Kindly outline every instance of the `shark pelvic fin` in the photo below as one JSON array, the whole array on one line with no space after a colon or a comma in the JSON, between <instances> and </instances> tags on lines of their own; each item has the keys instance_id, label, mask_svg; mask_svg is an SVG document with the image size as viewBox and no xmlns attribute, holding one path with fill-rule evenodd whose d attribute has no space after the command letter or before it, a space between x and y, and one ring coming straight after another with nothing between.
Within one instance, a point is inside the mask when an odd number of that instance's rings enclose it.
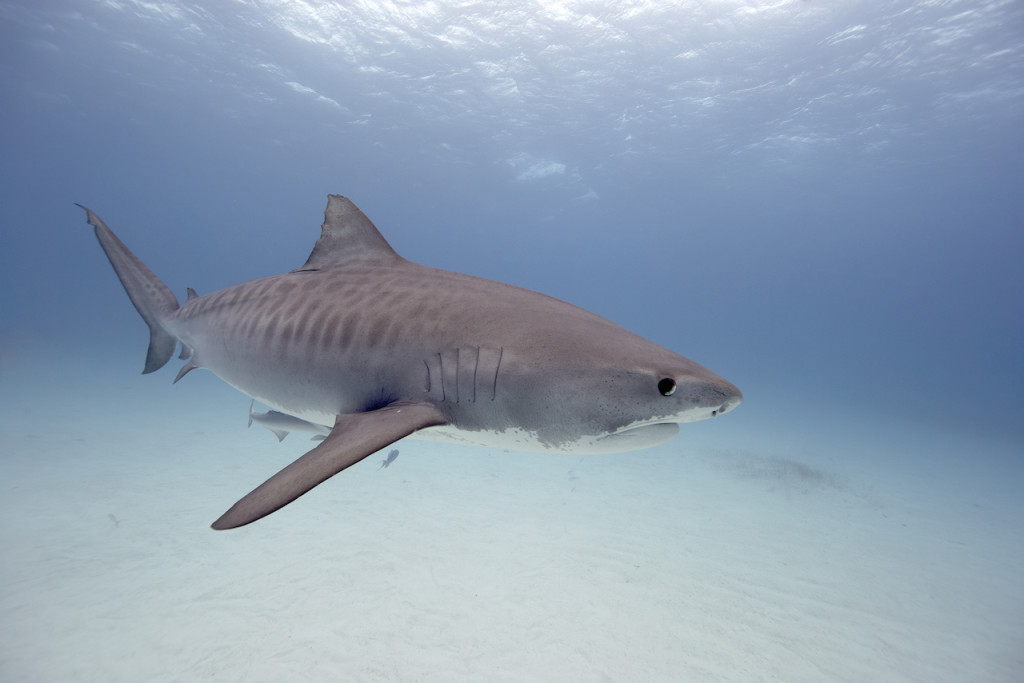
<instances>
[{"instance_id":1,"label":"shark pelvic fin","mask_svg":"<svg viewBox=\"0 0 1024 683\"><path fill-rule=\"evenodd\" d=\"M280 471L240 500L211 525L213 529L220 530L239 527L257 520L283 507L332 476L390 444L421 429L445 423L445 418L438 408L430 404L397 402L373 411L363 413L339 415L332 430L324 441Z\"/></svg>"},{"instance_id":2,"label":"shark pelvic fin","mask_svg":"<svg viewBox=\"0 0 1024 683\"><path fill-rule=\"evenodd\" d=\"M202 367L195 356L193 355L183 367L179 371L171 384L175 384L187 374L193 370Z\"/></svg>"}]
</instances>

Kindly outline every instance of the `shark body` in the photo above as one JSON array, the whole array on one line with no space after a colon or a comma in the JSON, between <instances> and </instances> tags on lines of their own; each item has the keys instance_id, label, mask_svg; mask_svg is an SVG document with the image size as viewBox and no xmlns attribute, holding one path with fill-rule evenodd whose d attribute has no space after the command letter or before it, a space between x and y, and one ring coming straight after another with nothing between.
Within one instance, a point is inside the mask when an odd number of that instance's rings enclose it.
<instances>
[{"instance_id":1,"label":"shark body","mask_svg":"<svg viewBox=\"0 0 1024 683\"><path fill-rule=\"evenodd\" d=\"M188 360L174 381L196 368L206 368L251 397L306 424L331 426L321 443L242 498L212 525L216 529L234 528L254 521L285 505L343 469L406 436L512 449L586 453L620 452L655 445L677 434L678 424L722 415L740 403L743 396L735 386L703 367L590 312L551 297L506 284L419 265L399 256L365 215L346 197L330 194L320 237L306 263L296 270L239 284L200 297L191 289L184 304L85 206L89 222L132 302L151 330L144 374L165 366L181 343L180 358Z\"/></svg>"}]
</instances>

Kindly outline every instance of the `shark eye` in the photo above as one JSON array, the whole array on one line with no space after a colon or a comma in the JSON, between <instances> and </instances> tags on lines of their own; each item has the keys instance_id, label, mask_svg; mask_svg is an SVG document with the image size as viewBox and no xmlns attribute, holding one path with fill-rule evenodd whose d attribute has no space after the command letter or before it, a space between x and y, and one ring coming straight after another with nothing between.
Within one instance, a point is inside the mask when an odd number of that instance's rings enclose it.
<instances>
[{"instance_id":1,"label":"shark eye","mask_svg":"<svg viewBox=\"0 0 1024 683\"><path fill-rule=\"evenodd\" d=\"M675 381L670 378L663 378L658 383L658 391L664 396L670 396L675 393L677 386Z\"/></svg>"}]
</instances>

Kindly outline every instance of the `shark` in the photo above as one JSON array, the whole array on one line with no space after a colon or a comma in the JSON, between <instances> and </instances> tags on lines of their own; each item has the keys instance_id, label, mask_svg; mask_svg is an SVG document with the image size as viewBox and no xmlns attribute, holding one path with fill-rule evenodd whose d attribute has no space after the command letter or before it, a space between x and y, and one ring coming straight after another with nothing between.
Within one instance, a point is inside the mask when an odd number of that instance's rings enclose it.
<instances>
[{"instance_id":1,"label":"shark","mask_svg":"<svg viewBox=\"0 0 1024 683\"><path fill-rule=\"evenodd\" d=\"M320 235L305 263L295 270L238 284L201 296L189 288L184 303L89 209L79 204L134 307L148 327L149 339L143 374L159 371L176 353L185 362L173 382L201 367L298 424L327 426L326 438L241 498L210 526L220 531L250 524L281 508L348 467L407 436L501 449L588 454L630 451L663 443L677 434L680 424L721 416L742 403L742 394L736 386L704 367L598 315L561 300L512 285L417 264L399 255L365 214L349 198L332 193L328 198Z\"/></svg>"}]
</instances>

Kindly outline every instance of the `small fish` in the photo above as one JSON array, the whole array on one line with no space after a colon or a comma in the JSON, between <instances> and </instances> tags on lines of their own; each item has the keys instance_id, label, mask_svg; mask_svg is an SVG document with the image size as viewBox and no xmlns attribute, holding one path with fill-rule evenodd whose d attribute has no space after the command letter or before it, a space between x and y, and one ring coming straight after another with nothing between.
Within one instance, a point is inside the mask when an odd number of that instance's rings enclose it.
<instances>
[{"instance_id":1,"label":"small fish","mask_svg":"<svg viewBox=\"0 0 1024 683\"><path fill-rule=\"evenodd\" d=\"M328 427L304 420L288 414L272 410L261 413L254 411L254 399L249 408L249 427L254 420L274 433L280 442L291 432L302 432L314 434L313 440L322 440L331 431Z\"/></svg>"},{"instance_id":2,"label":"small fish","mask_svg":"<svg viewBox=\"0 0 1024 683\"><path fill-rule=\"evenodd\" d=\"M384 459L378 469L386 468L396 460L399 454L398 449L392 449L388 454L385 460Z\"/></svg>"}]
</instances>

